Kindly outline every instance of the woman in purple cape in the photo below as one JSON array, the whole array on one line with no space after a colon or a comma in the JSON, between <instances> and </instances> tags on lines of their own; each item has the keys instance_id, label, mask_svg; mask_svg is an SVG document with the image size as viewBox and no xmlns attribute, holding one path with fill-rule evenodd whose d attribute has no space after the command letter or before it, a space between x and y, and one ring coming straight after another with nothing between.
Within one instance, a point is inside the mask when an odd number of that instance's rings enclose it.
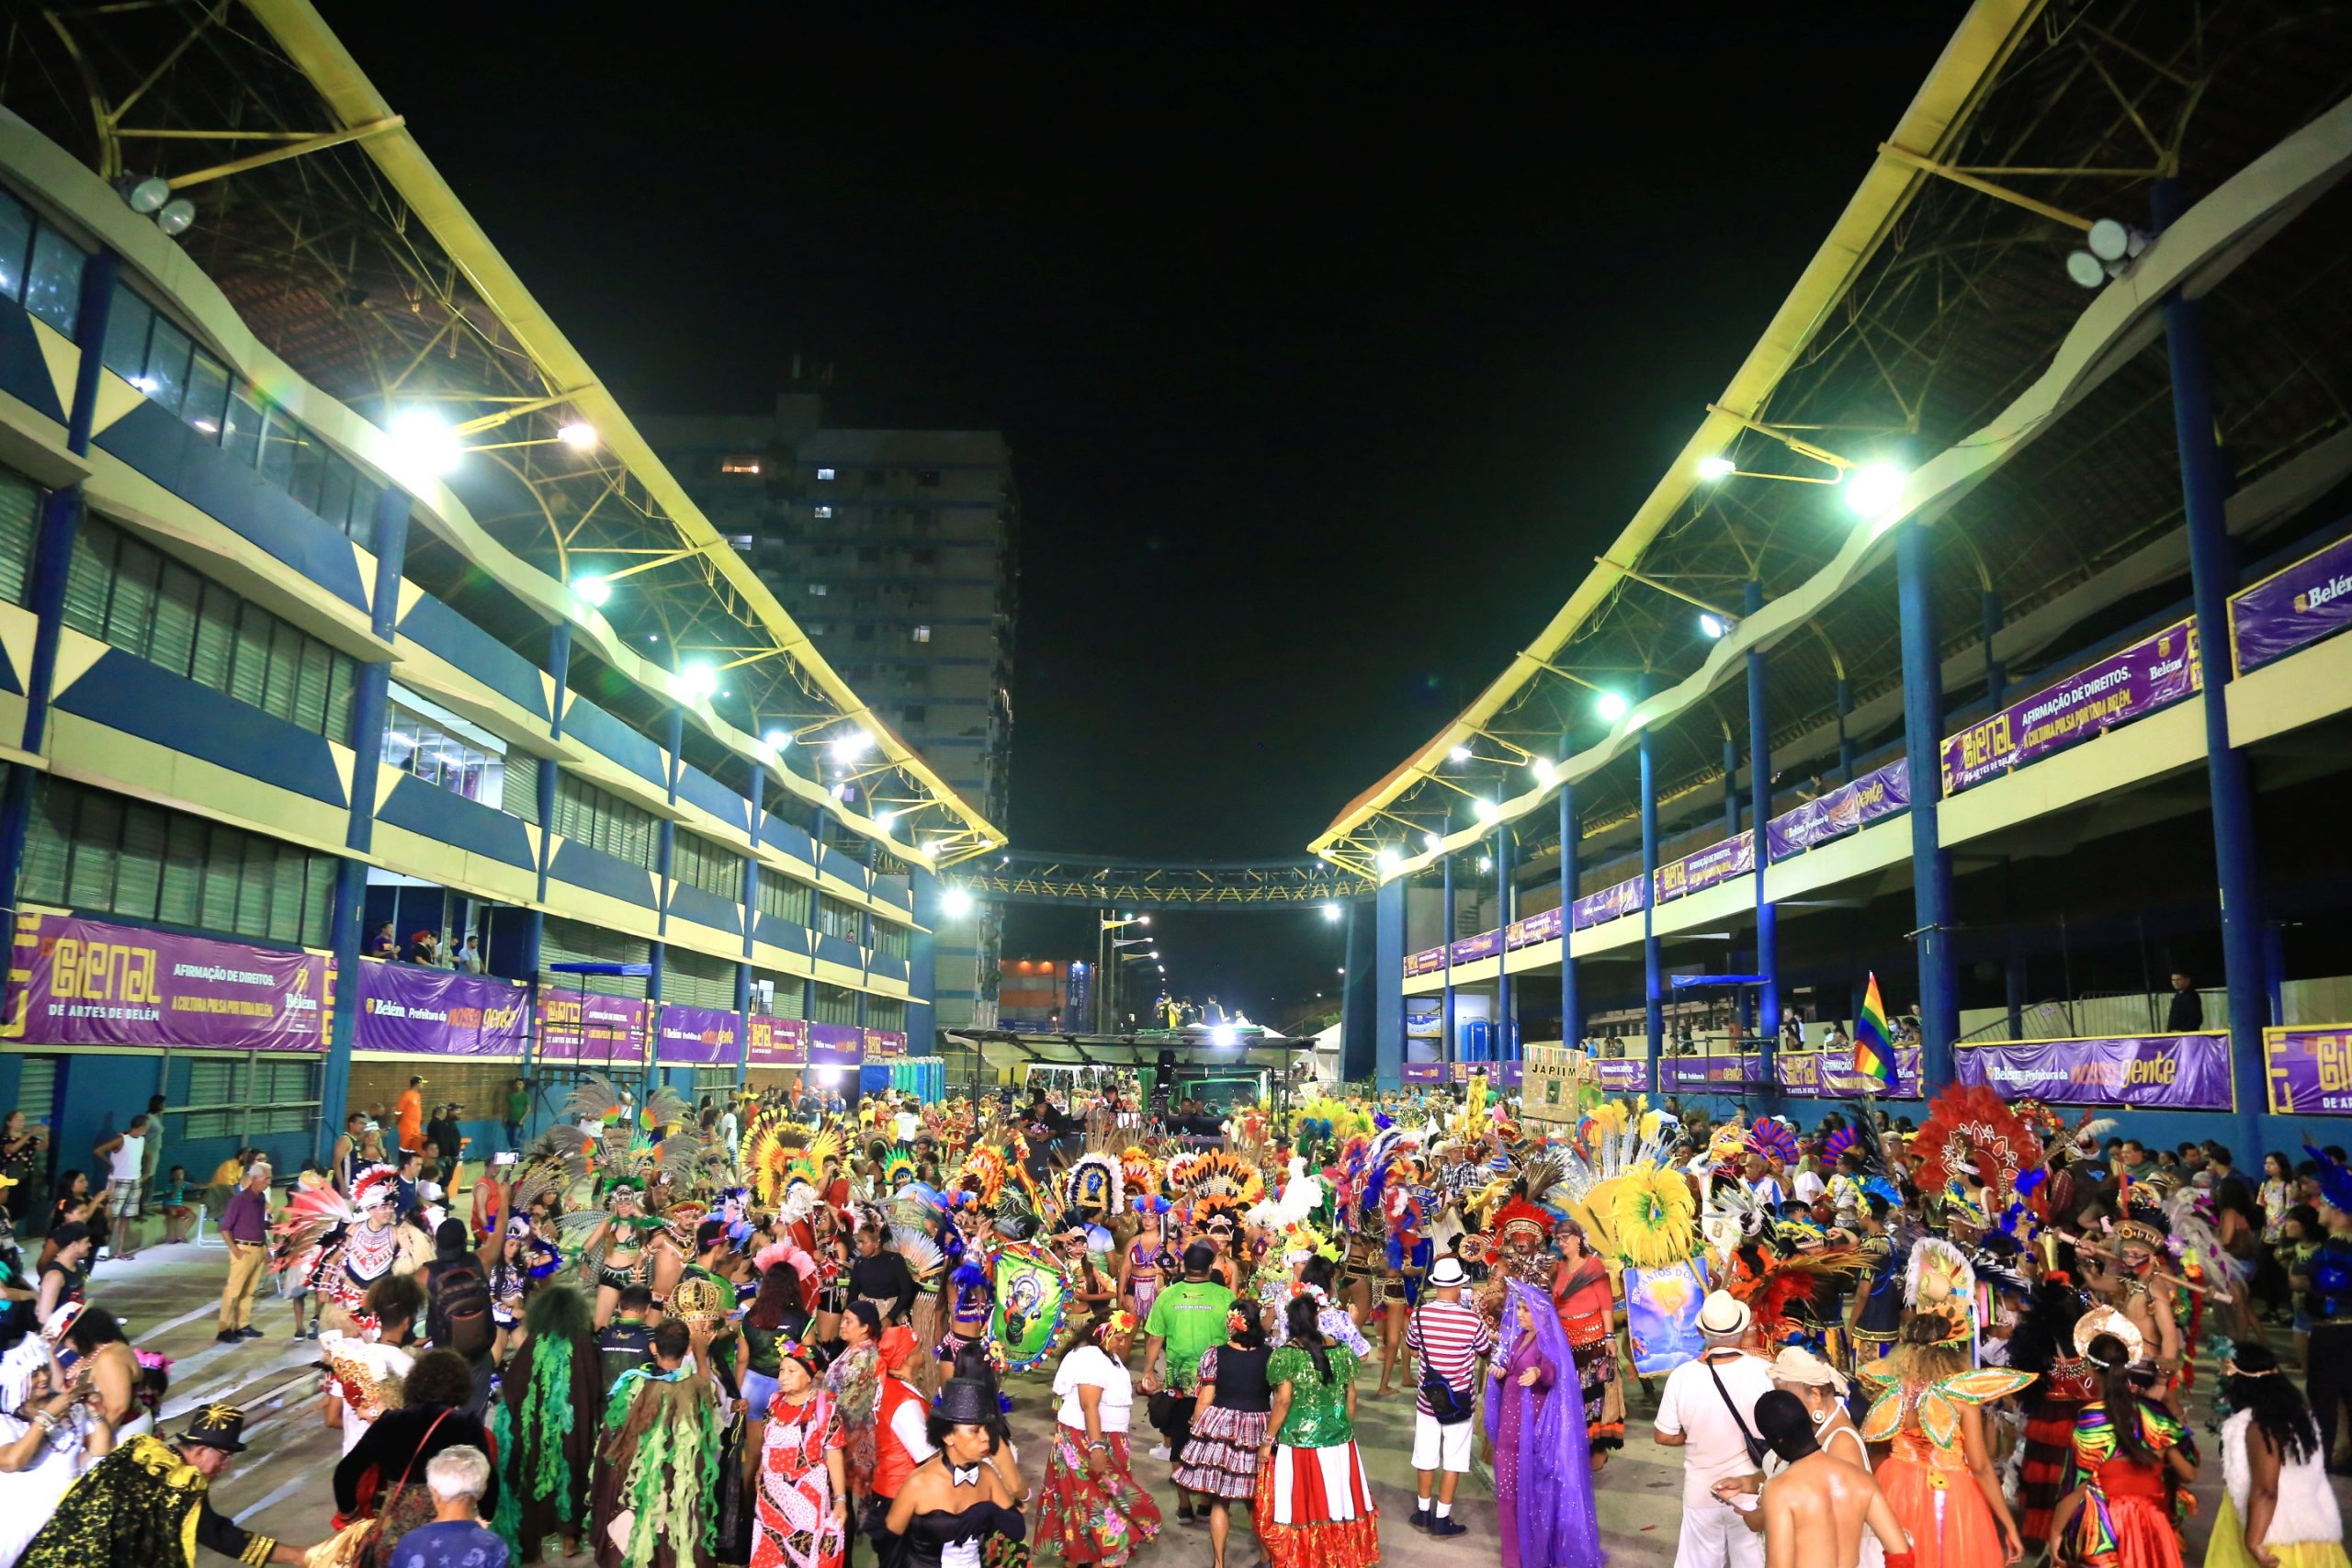
<instances>
[{"instance_id":1,"label":"woman in purple cape","mask_svg":"<svg viewBox=\"0 0 2352 1568\"><path fill-rule=\"evenodd\" d=\"M1598 1568L1603 1561L1593 1499L1589 1443L1571 1349L1549 1297L1532 1286L1515 1280L1508 1282L1496 1355L1490 1364L1484 1422L1492 1447L1502 1568Z\"/></svg>"}]
</instances>

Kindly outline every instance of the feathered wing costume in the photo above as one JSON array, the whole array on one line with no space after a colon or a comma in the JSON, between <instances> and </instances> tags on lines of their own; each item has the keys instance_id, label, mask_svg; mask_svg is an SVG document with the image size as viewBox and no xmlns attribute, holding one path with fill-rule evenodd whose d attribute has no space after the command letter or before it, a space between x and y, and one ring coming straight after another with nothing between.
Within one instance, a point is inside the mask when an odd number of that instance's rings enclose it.
<instances>
[{"instance_id":1,"label":"feathered wing costume","mask_svg":"<svg viewBox=\"0 0 2352 1568\"><path fill-rule=\"evenodd\" d=\"M1600 1543L1587 1427L1572 1352L1547 1293L1520 1280L1508 1281L1495 1359L1497 1376L1486 1396L1485 1428L1495 1456L1495 1481L1503 1568L1600 1568L1604 1559ZM1521 1387L1518 1376L1530 1366L1539 1371L1536 1387Z\"/></svg>"}]
</instances>

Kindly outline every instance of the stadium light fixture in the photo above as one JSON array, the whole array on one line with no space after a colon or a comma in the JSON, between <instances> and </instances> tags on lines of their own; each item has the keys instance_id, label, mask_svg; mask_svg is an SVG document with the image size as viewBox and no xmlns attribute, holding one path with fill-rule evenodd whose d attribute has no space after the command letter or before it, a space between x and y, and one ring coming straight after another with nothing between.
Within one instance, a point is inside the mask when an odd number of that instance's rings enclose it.
<instances>
[{"instance_id":1,"label":"stadium light fixture","mask_svg":"<svg viewBox=\"0 0 2352 1568\"><path fill-rule=\"evenodd\" d=\"M1490 824L1498 818L1500 813L1500 807L1495 801L1482 797L1474 800L1474 809L1480 822Z\"/></svg>"},{"instance_id":2,"label":"stadium light fixture","mask_svg":"<svg viewBox=\"0 0 2352 1568\"><path fill-rule=\"evenodd\" d=\"M942 891L940 901L941 913L949 919L960 919L970 913L973 906L972 895L963 887L951 886Z\"/></svg>"},{"instance_id":3,"label":"stadium light fixture","mask_svg":"<svg viewBox=\"0 0 2352 1568\"><path fill-rule=\"evenodd\" d=\"M589 573L574 579L571 586L576 596L592 607L601 608L608 603L614 590L610 580L602 574Z\"/></svg>"},{"instance_id":4,"label":"stadium light fixture","mask_svg":"<svg viewBox=\"0 0 2352 1568\"><path fill-rule=\"evenodd\" d=\"M1456 745L1450 749L1448 755L1449 761L1458 765L1466 763L1472 760L1473 752L1467 745Z\"/></svg>"},{"instance_id":5,"label":"stadium light fixture","mask_svg":"<svg viewBox=\"0 0 2352 1568\"><path fill-rule=\"evenodd\" d=\"M438 415L425 409L409 409L394 416L385 432L391 444L394 462L410 474L436 479L455 469L464 450L455 430Z\"/></svg>"},{"instance_id":6,"label":"stadium light fixture","mask_svg":"<svg viewBox=\"0 0 2352 1568\"><path fill-rule=\"evenodd\" d=\"M1342 913L1340 906L1335 902L1326 902L1321 907L1324 919L1329 923L1336 923L1341 919Z\"/></svg>"},{"instance_id":7,"label":"stadium light fixture","mask_svg":"<svg viewBox=\"0 0 2352 1568\"><path fill-rule=\"evenodd\" d=\"M557 434L559 442L576 452L584 453L594 451L601 442L595 427L584 422L573 421L560 426Z\"/></svg>"},{"instance_id":8,"label":"stadium light fixture","mask_svg":"<svg viewBox=\"0 0 2352 1568\"><path fill-rule=\"evenodd\" d=\"M1623 719L1630 710L1631 705L1628 699L1620 693L1604 690L1596 694L1594 705L1596 713L1604 723L1614 724Z\"/></svg>"},{"instance_id":9,"label":"stadium light fixture","mask_svg":"<svg viewBox=\"0 0 2352 1568\"><path fill-rule=\"evenodd\" d=\"M1538 756L1530 759L1528 765L1534 773L1541 785L1547 788L1556 782L1556 764L1549 758Z\"/></svg>"},{"instance_id":10,"label":"stadium light fixture","mask_svg":"<svg viewBox=\"0 0 2352 1568\"><path fill-rule=\"evenodd\" d=\"M830 742L829 750L831 757L838 763L853 762L872 748L875 742L872 734L861 728L855 728L837 736Z\"/></svg>"},{"instance_id":11,"label":"stadium light fixture","mask_svg":"<svg viewBox=\"0 0 2352 1568\"><path fill-rule=\"evenodd\" d=\"M1701 612L1697 618L1699 627L1704 637L1711 640L1720 640L1735 623L1729 618L1713 612Z\"/></svg>"},{"instance_id":12,"label":"stadium light fixture","mask_svg":"<svg viewBox=\"0 0 2352 1568\"><path fill-rule=\"evenodd\" d=\"M768 729L763 737L763 740L771 749L780 752L790 748L793 742L793 737L788 730L779 728Z\"/></svg>"},{"instance_id":13,"label":"stadium light fixture","mask_svg":"<svg viewBox=\"0 0 2352 1568\"><path fill-rule=\"evenodd\" d=\"M1403 858L1399 851L1393 847L1385 846L1376 852L1375 864L1380 874L1385 878L1394 876L1402 867Z\"/></svg>"},{"instance_id":14,"label":"stadium light fixture","mask_svg":"<svg viewBox=\"0 0 2352 1568\"><path fill-rule=\"evenodd\" d=\"M677 678L685 694L695 701L708 702L718 691L718 675L715 667L706 662L695 662L684 667L677 672Z\"/></svg>"},{"instance_id":15,"label":"stadium light fixture","mask_svg":"<svg viewBox=\"0 0 2352 1568\"><path fill-rule=\"evenodd\" d=\"M1490 856L1481 855L1478 863L1478 869L1482 874L1490 873L1493 869L1493 863Z\"/></svg>"},{"instance_id":16,"label":"stadium light fixture","mask_svg":"<svg viewBox=\"0 0 2352 1568\"><path fill-rule=\"evenodd\" d=\"M896 809L885 809L875 813L873 819L877 828L886 831L889 829L895 822L899 814Z\"/></svg>"},{"instance_id":17,"label":"stadium light fixture","mask_svg":"<svg viewBox=\"0 0 2352 1568\"><path fill-rule=\"evenodd\" d=\"M1719 455L1712 455L1700 459L1696 466L1697 478L1704 481L1716 481L1729 477L1736 472L1736 466L1731 458Z\"/></svg>"},{"instance_id":18,"label":"stadium light fixture","mask_svg":"<svg viewBox=\"0 0 2352 1568\"><path fill-rule=\"evenodd\" d=\"M1881 462L1863 465L1848 472L1841 487L1848 509L1861 519L1876 519L1891 510L1900 496L1907 476L1903 469L1892 464Z\"/></svg>"}]
</instances>

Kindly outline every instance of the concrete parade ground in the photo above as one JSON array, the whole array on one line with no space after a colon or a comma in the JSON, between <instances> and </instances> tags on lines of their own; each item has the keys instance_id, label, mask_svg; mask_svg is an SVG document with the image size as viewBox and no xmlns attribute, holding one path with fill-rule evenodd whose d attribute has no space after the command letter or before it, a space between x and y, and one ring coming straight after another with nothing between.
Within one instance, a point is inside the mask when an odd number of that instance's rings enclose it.
<instances>
[{"instance_id":1,"label":"concrete parade ground","mask_svg":"<svg viewBox=\"0 0 2352 1568\"><path fill-rule=\"evenodd\" d=\"M102 1262L91 1280L90 1298L123 1317L132 1343L175 1358L160 1431L175 1433L198 1404L224 1399L247 1409L249 1448L217 1490L219 1506L248 1527L307 1546L327 1535L340 1436L321 1416L313 1341L292 1339L290 1308L268 1296L255 1322L266 1337L232 1347L215 1343L215 1312L227 1254L216 1245L154 1247L128 1262ZM1389 1397L1376 1398L1376 1363L1359 1394L1359 1438L1380 1511L1384 1560L1448 1565L1494 1564L1498 1552L1492 1490L1481 1470L1464 1479L1455 1507L1468 1533L1436 1541L1409 1528L1416 1480L1408 1462L1414 1402L1401 1364ZM1680 1456L1649 1440L1656 1397L1636 1382L1629 1389L1629 1441L1595 1482L1604 1545L1613 1568L1661 1568L1673 1562L1679 1517ZM1148 1457L1153 1433L1136 1432L1136 1469L1164 1512L1163 1532L1136 1560L1157 1568L1201 1568L1212 1561L1207 1529L1176 1524L1168 1463ZM1052 1406L1047 1371L1012 1379L1015 1439L1033 1485L1041 1477ZM2189 1565L2200 1563L2222 1483L2214 1439L2204 1429L2212 1377L2205 1373L2194 1409L2203 1461L2195 1492L2199 1507L2188 1530ZM1243 1509L1235 1511L1229 1568L1249 1568L1259 1560ZM2337 1480L2339 1500L2352 1510L2352 1483ZM218 1568L230 1560L200 1552L201 1562Z\"/></svg>"}]
</instances>

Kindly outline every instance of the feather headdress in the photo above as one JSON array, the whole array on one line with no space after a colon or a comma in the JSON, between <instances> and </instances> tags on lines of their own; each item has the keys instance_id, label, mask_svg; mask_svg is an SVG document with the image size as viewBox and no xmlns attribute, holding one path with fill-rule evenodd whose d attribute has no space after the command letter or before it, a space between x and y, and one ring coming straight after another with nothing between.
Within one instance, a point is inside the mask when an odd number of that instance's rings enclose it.
<instances>
[{"instance_id":1,"label":"feather headdress","mask_svg":"<svg viewBox=\"0 0 2352 1568\"><path fill-rule=\"evenodd\" d=\"M1664 1268L1688 1260L1694 1253L1694 1224L1698 1203L1690 1183L1679 1171L1652 1164L1626 1171L1607 1188L1608 1230L1623 1264L1647 1269Z\"/></svg>"},{"instance_id":2,"label":"feather headdress","mask_svg":"<svg viewBox=\"0 0 2352 1568\"><path fill-rule=\"evenodd\" d=\"M2016 1199L2018 1175L2041 1164L2041 1144L2015 1111L1989 1087L1952 1085L1938 1095L1912 1146L1920 1157L1918 1184L1923 1190L1940 1194L1982 1185L1988 1213L1999 1213Z\"/></svg>"},{"instance_id":3,"label":"feather headdress","mask_svg":"<svg viewBox=\"0 0 2352 1568\"><path fill-rule=\"evenodd\" d=\"M1912 1247L1905 1279L1905 1301L1916 1317L1940 1318L1946 1326L1943 1342L1973 1341L1977 1327L1976 1275L1967 1258L1950 1242L1935 1236L1923 1236Z\"/></svg>"}]
</instances>

